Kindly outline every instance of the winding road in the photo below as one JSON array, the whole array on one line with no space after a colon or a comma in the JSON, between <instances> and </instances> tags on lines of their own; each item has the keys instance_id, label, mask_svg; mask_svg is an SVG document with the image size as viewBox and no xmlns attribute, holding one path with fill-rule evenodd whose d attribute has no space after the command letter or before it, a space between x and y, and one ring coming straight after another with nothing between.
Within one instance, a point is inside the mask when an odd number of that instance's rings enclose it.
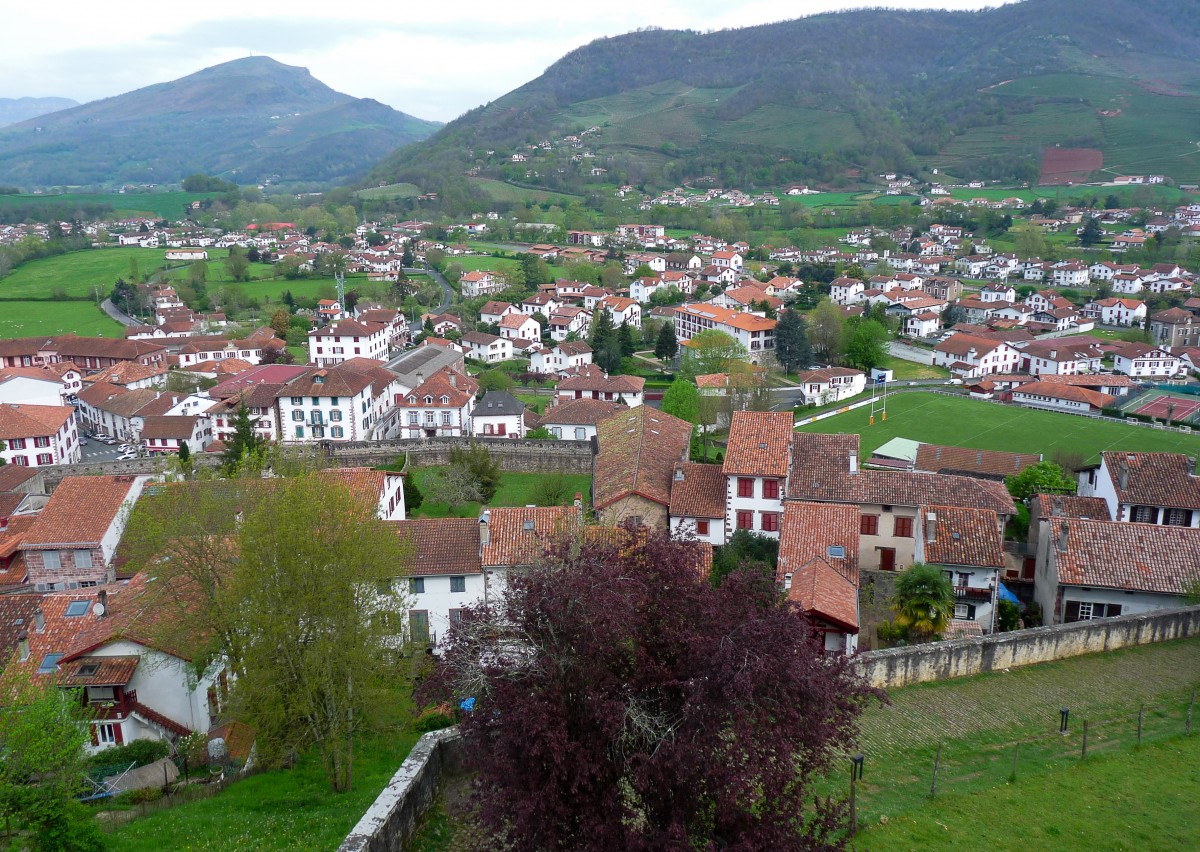
<instances>
[{"instance_id":1,"label":"winding road","mask_svg":"<svg viewBox=\"0 0 1200 852\"><path fill-rule=\"evenodd\" d=\"M436 308L431 307L429 312L435 314L444 313L453 301L455 293L442 273L432 267L404 268L405 274L417 274L428 275L442 288L442 300ZM422 324L418 318L410 323L410 333L415 336L420 333Z\"/></svg>"}]
</instances>

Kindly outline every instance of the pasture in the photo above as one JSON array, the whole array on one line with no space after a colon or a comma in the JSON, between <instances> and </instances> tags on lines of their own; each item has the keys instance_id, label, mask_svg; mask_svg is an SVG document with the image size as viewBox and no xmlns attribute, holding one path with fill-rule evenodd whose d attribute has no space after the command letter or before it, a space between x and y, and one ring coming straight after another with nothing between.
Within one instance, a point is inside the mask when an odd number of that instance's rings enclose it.
<instances>
[{"instance_id":1,"label":"pasture","mask_svg":"<svg viewBox=\"0 0 1200 852\"><path fill-rule=\"evenodd\" d=\"M559 203L565 203L575 200L579 200L580 196L517 186L500 180L477 177L468 178L471 185L485 192L491 200L500 202L523 203L527 201Z\"/></svg>"},{"instance_id":2,"label":"pasture","mask_svg":"<svg viewBox=\"0 0 1200 852\"><path fill-rule=\"evenodd\" d=\"M0 299L48 299L56 289L61 288L70 297L93 297L98 286L102 295L107 295L118 277L130 278L130 260L136 260L140 275L146 275L162 269L165 249L148 249L133 247L124 247L74 252L32 261L21 266L0 280Z\"/></svg>"},{"instance_id":3,"label":"pasture","mask_svg":"<svg viewBox=\"0 0 1200 852\"><path fill-rule=\"evenodd\" d=\"M891 394L887 404L887 419L870 426L869 406L801 427L798 431L830 433L858 433L861 437L861 453L865 459L878 447L896 437L944 445L1013 452L1039 452L1051 460L1056 450L1082 453L1089 462L1098 461L1100 452L1108 450L1158 451L1194 454L1200 452L1200 436L1079 416L998 404L961 397L919 392Z\"/></svg>"},{"instance_id":4,"label":"pasture","mask_svg":"<svg viewBox=\"0 0 1200 852\"><path fill-rule=\"evenodd\" d=\"M420 188L414 184L408 183L389 184L389 185L358 190L355 194L362 199L375 200L385 200L411 198L421 194Z\"/></svg>"},{"instance_id":5,"label":"pasture","mask_svg":"<svg viewBox=\"0 0 1200 852\"><path fill-rule=\"evenodd\" d=\"M0 208L37 203L53 204L78 203L108 204L112 206L116 214L123 216L141 216L174 221L184 218L186 212L184 208L194 202L215 197L215 193L192 193L177 191L173 192L129 193L80 193L29 195L0 195Z\"/></svg>"},{"instance_id":6,"label":"pasture","mask_svg":"<svg viewBox=\"0 0 1200 852\"><path fill-rule=\"evenodd\" d=\"M57 335L72 332L82 336L111 337L123 337L123 329L121 325L109 317L92 301L0 301L0 339Z\"/></svg>"}]
</instances>

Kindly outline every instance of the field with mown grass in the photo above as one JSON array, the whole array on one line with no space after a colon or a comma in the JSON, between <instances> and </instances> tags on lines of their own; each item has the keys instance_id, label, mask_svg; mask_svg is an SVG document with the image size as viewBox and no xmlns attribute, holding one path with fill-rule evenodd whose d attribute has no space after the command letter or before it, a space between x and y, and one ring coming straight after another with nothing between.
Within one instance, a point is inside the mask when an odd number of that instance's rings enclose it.
<instances>
[{"instance_id":1,"label":"field with mown grass","mask_svg":"<svg viewBox=\"0 0 1200 852\"><path fill-rule=\"evenodd\" d=\"M554 474L540 473L524 473L504 471L497 493L487 505L493 507L518 507L533 504L544 505L538 499L538 485ZM584 474L562 474L564 497L557 505L568 505L576 492L581 493L586 504L591 500L591 476ZM431 466L412 469L409 474L424 496L427 483L440 472L447 469L443 466ZM412 513L412 517L451 517L447 504L430 503L427 494L420 508ZM471 502L455 508L454 517L477 517L482 508L479 502Z\"/></svg>"},{"instance_id":2,"label":"field with mown grass","mask_svg":"<svg viewBox=\"0 0 1200 852\"><path fill-rule=\"evenodd\" d=\"M148 249L132 247L120 247L80 251L34 260L22 265L0 280L0 299L49 299L56 288L60 288L70 297L93 297L98 285L102 296L106 296L118 278L130 278L130 259L137 261L139 275L148 275L163 268L165 249Z\"/></svg>"},{"instance_id":3,"label":"field with mown grass","mask_svg":"<svg viewBox=\"0 0 1200 852\"><path fill-rule=\"evenodd\" d=\"M1104 420L973 400L966 397L916 392L889 395L886 420L869 425L869 406L801 427L799 431L833 433L857 433L861 435L861 453L868 458L875 449L895 437L945 445L1014 452L1041 452L1050 460L1056 450L1080 452L1090 461L1098 461L1099 453L1106 450L1160 451L1193 454L1200 452L1200 436L1136 426Z\"/></svg>"},{"instance_id":4,"label":"field with mown grass","mask_svg":"<svg viewBox=\"0 0 1200 852\"><path fill-rule=\"evenodd\" d=\"M123 337L123 327L107 315L93 301L0 301L0 338L48 336L73 332L81 336L112 337Z\"/></svg>"}]
</instances>

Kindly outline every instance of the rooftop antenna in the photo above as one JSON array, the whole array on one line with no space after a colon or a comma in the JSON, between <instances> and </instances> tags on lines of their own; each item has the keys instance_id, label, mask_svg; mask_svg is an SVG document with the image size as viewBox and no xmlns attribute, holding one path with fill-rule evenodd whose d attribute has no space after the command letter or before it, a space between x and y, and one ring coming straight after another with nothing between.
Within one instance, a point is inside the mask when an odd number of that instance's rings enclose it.
<instances>
[{"instance_id":1,"label":"rooftop antenna","mask_svg":"<svg viewBox=\"0 0 1200 852\"><path fill-rule=\"evenodd\" d=\"M339 271L334 274L336 288L337 292L338 304L341 310L345 313L345 274Z\"/></svg>"}]
</instances>

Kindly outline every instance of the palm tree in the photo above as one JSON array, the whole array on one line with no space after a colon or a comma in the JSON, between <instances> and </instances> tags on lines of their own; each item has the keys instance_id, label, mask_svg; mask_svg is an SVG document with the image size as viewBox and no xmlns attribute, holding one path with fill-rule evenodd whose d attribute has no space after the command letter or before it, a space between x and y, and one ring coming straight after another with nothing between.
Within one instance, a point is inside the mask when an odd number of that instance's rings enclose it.
<instances>
[{"instance_id":1,"label":"palm tree","mask_svg":"<svg viewBox=\"0 0 1200 852\"><path fill-rule=\"evenodd\" d=\"M941 635L954 612L954 591L950 580L936 567L920 563L916 563L897 577L895 595L892 602L896 625L910 631L914 638L928 639Z\"/></svg>"}]
</instances>

